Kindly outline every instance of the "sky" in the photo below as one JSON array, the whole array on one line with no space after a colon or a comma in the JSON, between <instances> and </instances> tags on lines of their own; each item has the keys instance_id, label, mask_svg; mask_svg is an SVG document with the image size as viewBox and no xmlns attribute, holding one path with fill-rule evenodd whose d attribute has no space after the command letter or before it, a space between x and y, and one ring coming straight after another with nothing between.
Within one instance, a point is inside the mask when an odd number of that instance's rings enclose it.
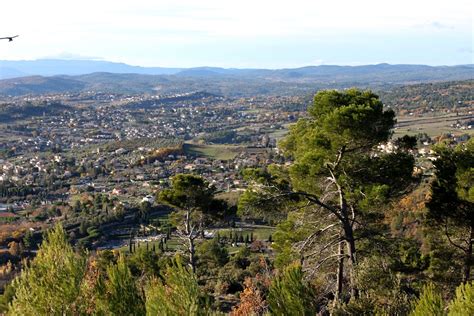
<instances>
[{"instance_id":1,"label":"sky","mask_svg":"<svg viewBox=\"0 0 474 316\"><path fill-rule=\"evenodd\" d=\"M183 67L212 66L242 68L287 68L325 64L356 65L381 63L402 64L452 65L473 63L473 27L474 1L464 0L302 0L226 0L93 0L15 0L1 3L0 36L21 35L12 42L0 41L0 60L26 60L46 58L81 59L99 59L144 66Z\"/></svg>"}]
</instances>

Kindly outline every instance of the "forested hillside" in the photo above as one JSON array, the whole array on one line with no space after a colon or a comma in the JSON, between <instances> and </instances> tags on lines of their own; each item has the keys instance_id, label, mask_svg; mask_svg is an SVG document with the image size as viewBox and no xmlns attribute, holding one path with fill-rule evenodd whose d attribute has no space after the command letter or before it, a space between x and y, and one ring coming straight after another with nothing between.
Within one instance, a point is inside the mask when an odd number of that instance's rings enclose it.
<instances>
[{"instance_id":1,"label":"forested hillside","mask_svg":"<svg viewBox=\"0 0 474 316\"><path fill-rule=\"evenodd\" d=\"M428 112L430 111L451 110L455 110L461 108L472 108L474 105L474 98L473 94L474 88L474 80L467 80L465 81L458 81L435 83L418 84L401 86L379 91L380 98L384 103L387 106L401 110Z\"/></svg>"}]
</instances>

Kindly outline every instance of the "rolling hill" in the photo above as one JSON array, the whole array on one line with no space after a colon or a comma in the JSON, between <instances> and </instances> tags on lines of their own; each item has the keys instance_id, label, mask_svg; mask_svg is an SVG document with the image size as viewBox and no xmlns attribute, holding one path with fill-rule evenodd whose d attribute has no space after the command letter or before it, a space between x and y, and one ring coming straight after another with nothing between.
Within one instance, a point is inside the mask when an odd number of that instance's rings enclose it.
<instances>
[{"instance_id":1,"label":"rolling hill","mask_svg":"<svg viewBox=\"0 0 474 316\"><path fill-rule=\"evenodd\" d=\"M139 67L113 62L81 60L40 60L36 61L0 61L0 77L21 76L0 80L0 95L16 95L88 91L95 91L125 93L148 93L157 94L202 91L229 96L244 96L260 94L271 95L288 95L314 92L315 90L327 88L365 87L376 88L397 85L474 79L474 65L443 66L409 65L397 65L383 64L359 66L340 66L332 65L313 66L291 69L246 69L203 67L184 69L179 68Z\"/></svg>"}]
</instances>

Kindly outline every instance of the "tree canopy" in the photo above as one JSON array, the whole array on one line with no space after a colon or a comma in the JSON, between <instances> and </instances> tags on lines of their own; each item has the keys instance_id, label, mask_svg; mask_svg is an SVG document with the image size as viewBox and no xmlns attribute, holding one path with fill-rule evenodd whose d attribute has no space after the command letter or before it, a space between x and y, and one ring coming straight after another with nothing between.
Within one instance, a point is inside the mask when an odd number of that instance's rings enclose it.
<instances>
[{"instance_id":1,"label":"tree canopy","mask_svg":"<svg viewBox=\"0 0 474 316\"><path fill-rule=\"evenodd\" d=\"M75 253L73 249L66 239L66 235L62 226L58 225L47 233L45 240L41 246L36 256L29 265L25 267L20 276L14 283L15 293L15 299L13 300L9 314L14 315L59 315L72 314L79 296L81 283L85 273L86 263L85 257Z\"/></svg>"},{"instance_id":2,"label":"tree canopy","mask_svg":"<svg viewBox=\"0 0 474 316\"><path fill-rule=\"evenodd\" d=\"M159 199L177 208L174 218L174 222L177 227L179 236L186 242L189 256L189 263L193 272L196 272L195 239L203 236L205 227L210 223L224 217L228 208L225 202L214 198L216 190L203 178L199 176L186 174L178 174L172 178L171 187L160 192Z\"/></svg>"},{"instance_id":3,"label":"tree canopy","mask_svg":"<svg viewBox=\"0 0 474 316\"><path fill-rule=\"evenodd\" d=\"M340 296L347 276L353 295L357 295L354 274L357 263L356 250L356 240L360 239L371 226L374 217L379 217L388 201L405 193L413 180L412 176L414 161L412 154L404 146L393 152L384 152L377 147L388 141L395 123L395 113L390 110L385 110L377 95L369 91L351 89L344 91L322 91L316 94L313 103L308 109L308 117L300 119L290 130L288 136L280 142L280 148L293 162L287 170L287 187L278 184L274 177L257 174L259 181L271 182L265 195L261 193L264 186L259 185L250 189L245 197L246 201L251 203L263 196L268 201L273 194L278 205L282 205L281 198L284 196L292 199L298 211L288 212L288 220L293 223L290 229L291 233L278 235L278 248L287 254L293 252L287 248L291 244L296 247L300 261L305 262L304 267L317 267L335 261L339 263L336 296ZM321 237L324 233L332 238L320 241L325 245L317 251L313 248L314 240ZM334 246L339 248L337 255L329 254ZM347 257L349 260L348 276L344 267ZM299 230L302 240L294 242ZM294 241L286 243L284 235ZM289 225L281 224L280 229Z\"/></svg>"},{"instance_id":4,"label":"tree canopy","mask_svg":"<svg viewBox=\"0 0 474 316\"><path fill-rule=\"evenodd\" d=\"M450 243L463 252L465 258L463 279L465 283L469 280L472 261L472 255L474 236L474 139L469 140L471 141L453 148L445 145L438 146L435 150L437 158L433 163L435 167L435 179L432 183L431 188L431 197L427 204L428 210L428 218L442 227ZM460 237L453 240L450 229L453 226L462 230Z\"/></svg>"}]
</instances>

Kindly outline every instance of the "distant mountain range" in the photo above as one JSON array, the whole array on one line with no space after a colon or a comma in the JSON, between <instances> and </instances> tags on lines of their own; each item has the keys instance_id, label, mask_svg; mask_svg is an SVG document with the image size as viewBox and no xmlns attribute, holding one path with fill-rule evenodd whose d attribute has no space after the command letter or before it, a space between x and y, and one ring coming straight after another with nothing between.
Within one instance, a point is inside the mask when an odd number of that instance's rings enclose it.
<instances>
[{"instance_id":1,"label":"distant mountain range","mask_svg":"<svg viewBox=\"0 0 474 316\"><path fill-rule=\"evenodd\" d=\"M39 60L17 61L0 61L0 79L4 79L11 78L38 75L43 76L66 75L79 75L97 72L122 73L131 73L155 75L165 75L174 74L179 72L183 69L177 68L145 67L126 65L128 64L105 61L91 60L50 59L41 59Z\"/></svg>"},{"instance_id":2,"label":"distant mountain range","mask_svg":"<svg viewBox=\"0 0 474 316\"><path fill-rule=\"evenodd\" d=\"M142 67L106 61L44 59L32 61L0 61L0 89L0 94L9 95L72 92L88 90L128 93L177 93L193 91L206 91L218 94L240 96L260 94L289 94L314 91L323 88L339 88L351 86L366 87L377 87L391 85L446 81L474 79L474 65L440 66L412 65L397 65L383 64L359 66L340 66L332 65L312 66L290 69L243 69L210 67L180 68Z\"/></svg>"}]
</instances>

